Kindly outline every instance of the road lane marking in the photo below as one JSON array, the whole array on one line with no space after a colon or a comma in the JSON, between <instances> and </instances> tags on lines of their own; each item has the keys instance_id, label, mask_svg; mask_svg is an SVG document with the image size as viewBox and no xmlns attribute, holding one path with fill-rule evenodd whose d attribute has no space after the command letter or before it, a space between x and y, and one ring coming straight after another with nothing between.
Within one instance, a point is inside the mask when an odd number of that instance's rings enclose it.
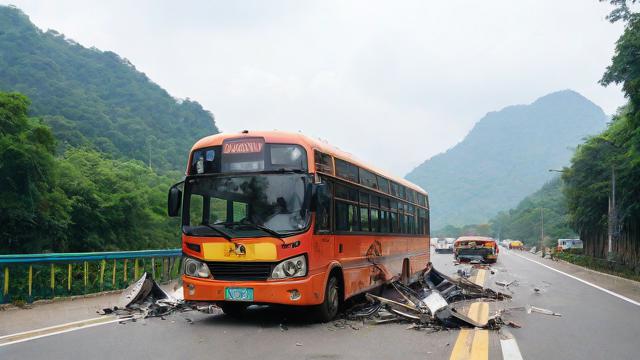
<instances>
[{"instance_id":1,"label":"road lane marking","mask_svg":"<svg viewBox=\"0 0 640 360\"><path fill-rule=\"evenodd\" d=\"M500 340L502 355L503 360L523 360L522 356L516 341L513 337L510 339L502 339Z\"/></svg>"},{"instance_id":2,"label":"road lane marking","mask_svg":"<svg viewBox=\"0 0 640 360\"><path fill-rule=\"evenodd\" d=\"M526 260L537 264L556 272L564 275L594 288L602 291L623 300L640 307L640 302L638 302L620 294L614 292L592 283L552 267L542 263L535 260L530 259L522 255L512 252L508 252L514 255Z\"/></svg>"},{"instance_id":3,"label":"road lane marking","mask_svg":"<svg viewBox=\"0 0 640 360\"><path fill-rule=\"evenodd\" d=\"M473 341L470 355L469 360L488 360L488 348L489 348L488 344L489 334L488 330L483 330L475 329L474 331L475 335Z\"/></svg>"},{"instance_id":4,"label":"road lane marking","mask_svg":"<svg viewBox=\"0 0 640 360\"><path fill-rule=\"evenodd\" d=\"M485 280L487 271L479 268L478 273L476 280L476 284L484 287Z\"/></svg>"},{"instance_id":5,"label":"road lane marking","mask_svg":"<svg viewBox=\"0 0 640 360\"><path fill-rule=\"evenodd\" d=\"M486 276L486 270L481 269L477 269L475 274L470 278L470 281L480 286L484 286L484 284Z\"/></svg>"},{"instance_id":6,"label":"road lane marking","mask_svg":"<svg viewBox=\"0 0 640 360\"><path fill-rule=\"evenodd\" d=\"M475 302L471 304L467 313L467 316L478 324L485 324L488 322L489 308L488 303L482 302Z\"/></svg>"},{"instance_id":7,"label":"road lane marking","mask_svg":"<svg viewBox=\"0 0 640 360\"><path fill-rule=\"evenodd\" d=\"M476 329L461 329L451 354L450 360L488 360L488 341L489 335L488 330Z\"/></svg>"},{"instance_id":8,"label":"road lane marking","mask_svg":"<svg viewBox=\"0 0 640 360\"><path fill-rule=\"evenodd\" d=\"M472 330L465 329L461 329L459 333L458 337L455 343L450 356L450 360L461 360L467 358L469 354L470 350L470 342L467 342L467 338L468 338Z\"/></svg>"},{"instance_id":9,"label":"road lane marking","mask_svg":"<svg viewBox=\"0 0 640 360\"><path fill-rule=\"evenodd\" d=\"M123 320L110 316L103 316L95 318L66 323L38 329L21 332L0 337L0 347L37 339L40 338L88 328L96 326L105 325Z\"/></svg>"}]
</instances>

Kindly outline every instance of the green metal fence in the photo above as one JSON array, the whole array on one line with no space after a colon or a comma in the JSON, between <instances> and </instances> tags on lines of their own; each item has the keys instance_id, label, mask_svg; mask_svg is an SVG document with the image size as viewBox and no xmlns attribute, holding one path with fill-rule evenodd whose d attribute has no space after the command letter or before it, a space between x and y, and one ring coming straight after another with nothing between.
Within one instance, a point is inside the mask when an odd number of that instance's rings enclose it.
<instances>
[{"instance_id":1,"label":"green metal fence","mask_svg":"<svg viewBox=\"0 0 640 360\"><path fill-rule=\"evenodd\" d=\"M180 274L181 249L162 250L129 251L119 252L64 253L6 255L0 255L0 303L17 302L32 302L36 300L64 296L87 294L124 288L141 276L144 271L157 280L167 281L177 278Z\"/></svg>"}]
</instances>

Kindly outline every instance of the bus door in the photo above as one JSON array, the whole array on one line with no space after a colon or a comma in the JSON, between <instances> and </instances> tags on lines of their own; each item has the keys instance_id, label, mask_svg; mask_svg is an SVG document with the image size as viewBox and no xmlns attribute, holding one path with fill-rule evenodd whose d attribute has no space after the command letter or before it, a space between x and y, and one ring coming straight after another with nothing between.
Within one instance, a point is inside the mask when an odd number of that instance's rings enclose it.
<instances>
[{"instance_id":1,"label":"bus door","mask_svg":"<svg viewBox=\"0 0 640 360\"><path fill-rule=\"evenodd\" d=\"M316 198L316 210L314 234L314 243L312 247L313 256L312 260L319 266L325 266L330 261L335 258L334 253L334 236L332 232L333 187L331 182L327 182L323 178L322 185L317 187Z\"/></svg>"}]
</instances>

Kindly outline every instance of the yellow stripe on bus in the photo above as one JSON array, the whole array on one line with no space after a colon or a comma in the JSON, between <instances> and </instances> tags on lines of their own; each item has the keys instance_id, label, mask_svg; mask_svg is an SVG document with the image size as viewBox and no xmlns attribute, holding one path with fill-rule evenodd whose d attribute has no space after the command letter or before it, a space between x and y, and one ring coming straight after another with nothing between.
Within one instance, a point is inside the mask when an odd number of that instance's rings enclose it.
<instances>
[{"instance_id":1,"label":"yellow stripe on bus","mask_svg":"<svg viewBox=\"0 0 640 360\"><path fill-rule=\"evenodd\" d=\"M223 243L217 242L215 243L206 243L202 244L204 260L211 261L252 261L275 260L277 259L277 250L275 244L271 243L265 243L243 244L244 248L244 254L236 252L236 244L227 242Z\"/></svg>"}]
</instances>

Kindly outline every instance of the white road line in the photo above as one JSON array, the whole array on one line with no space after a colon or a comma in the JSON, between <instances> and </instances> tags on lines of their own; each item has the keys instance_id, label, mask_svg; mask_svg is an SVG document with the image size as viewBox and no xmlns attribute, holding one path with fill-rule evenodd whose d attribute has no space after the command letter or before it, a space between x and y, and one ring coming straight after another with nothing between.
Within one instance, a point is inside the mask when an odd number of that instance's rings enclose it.
<instances>
[{"instance_id":1,"label":"white road line","mask_svg":"<svg viewBox=\"0 0 640 360\"><path fill-rule=\"evenodd\" d=\"M0 337L0 347L6 346L23 342L37 339L49 336L65 333L88 328L117 322L124 320L117 318L101 322L94 322L84 325L81 324L83 323L96 320L101 318L93 318L84 320L71 322L38 329L21 332ZM17 337L31 333L39 333L48 330L54 330L43 334L37 335L3 343L2 340L14 337ZM73 326L71 327L56 331L53 329L66 327L67 326Z\"/></svg>"},{"instance_id":2,"label":"white road line","mask_svg":"<svg viewBox=\"0 0 640 360\"><path fill-rule=\"evenodd\" d=\"M535 260L530 259L524 256L513 252L509 252L509 253L531 262L535 263L556 272L564 275L571 278L597 289L637 306L640 306L640 302L638 302L622 295L614 292L592 283L582 279L575 276L554 268L542 263Z\"/></svg>"},{"instance_id":3,"label":"white road line","mask_svg":"<svg viewBox=\"0 0 640 360\"><path fill-rule=\"evenodd\" d=\"M511 339L500 340L502 355L503 360L523 360L520 350L515 339L511 338Z\"/></svg>"}]
</instances>

